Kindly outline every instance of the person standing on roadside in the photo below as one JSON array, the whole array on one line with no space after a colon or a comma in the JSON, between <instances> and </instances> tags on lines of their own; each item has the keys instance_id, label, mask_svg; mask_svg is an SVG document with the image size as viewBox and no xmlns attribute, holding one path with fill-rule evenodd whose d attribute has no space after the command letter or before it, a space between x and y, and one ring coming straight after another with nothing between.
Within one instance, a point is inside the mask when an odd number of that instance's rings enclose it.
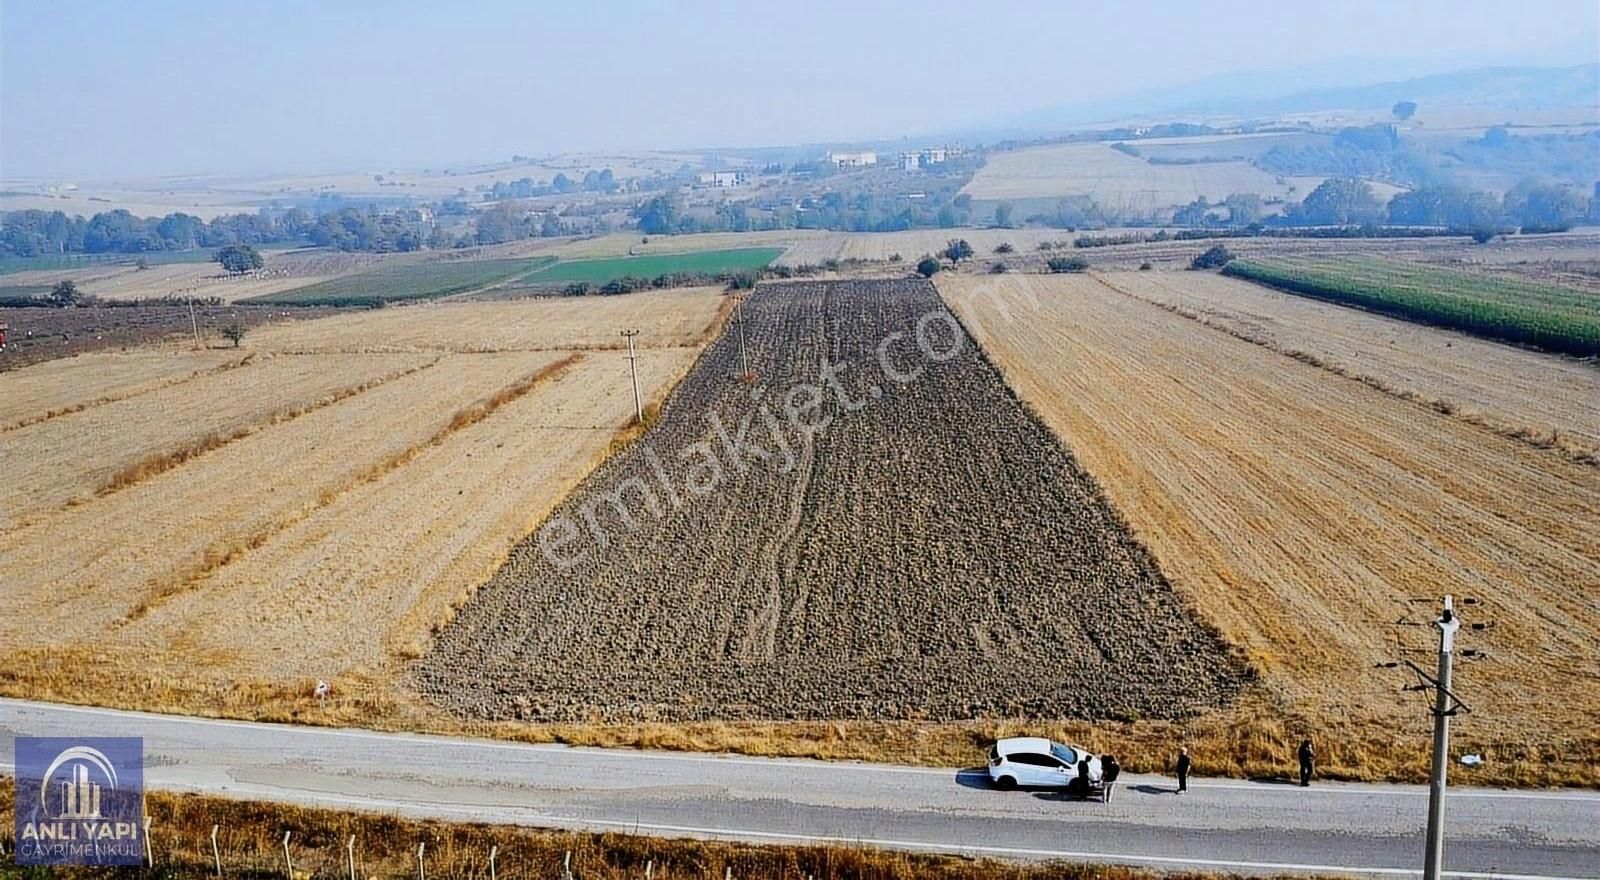
<instances>
[{"instance_id":1,"label":"person standing on roadside","mask_svg":"<svg viewBox=\"0 0 1600 880\"><path fill-rule=\"evenodd\" d=\"M1176 766L1176 770L1178 781L1177 793L1184 793L1187 789L1187 782L1191 767L1191 760L1188 751L1186 747L1181 747Z\"/></svg>"},{"instance_id":2,"label":"person standing on roadside","mask_svg":"<svg viewBox=\"0 0 1600 880\"><path fill-rule=\"evenodd\" d=\"M1304 739L1300 745L1297 753L1299 765L1301 787L1309 787L1314 768L1314 751L1310 739Z\"/></svg>"}]
</instances>

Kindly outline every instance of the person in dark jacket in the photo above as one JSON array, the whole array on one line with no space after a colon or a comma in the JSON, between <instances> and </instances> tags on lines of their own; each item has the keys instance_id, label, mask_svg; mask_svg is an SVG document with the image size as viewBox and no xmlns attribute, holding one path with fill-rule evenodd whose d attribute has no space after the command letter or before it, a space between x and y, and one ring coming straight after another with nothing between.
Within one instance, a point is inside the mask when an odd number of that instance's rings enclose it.
<instances>
[{"instance_id":1,"label":"person in dark jacket","mask_svg":"<svg viewBox=\"0 0 1600 880\"><path fill-rule=\"evenodd\" d=\"M1191 767L1191 760L1188 751L1186 747L1181 747L1176 766L1176 770L1178 781L1177 793L1184 793L1187 789L1187 782Z\"/></svg>"},{"instance_id":2,"label":"person in dark jacket","mask_svg":"<svg viewBox=\"0 0 1600 880\"><path fill-rule=\"evenodd\" d=\"M1109 803L1112 797L1116 781L1120 775L1120 764L1114 755L1106 755L1101 757L1102 771L1102 794L1103 802Z\"/></svg>"},{"instance_id":3,"label":"person in dark jacket","mask_svg":"<svg viewBox=\"0 0 1600 880\"><path fill-rule=\"evenodd\" d=\"M1300 745L1297 753L1299 765L1301 787L1309 787L1310 781L1314 771L1314 751L1310 739L1304 739Z\"/></svg>"}]
</instances>

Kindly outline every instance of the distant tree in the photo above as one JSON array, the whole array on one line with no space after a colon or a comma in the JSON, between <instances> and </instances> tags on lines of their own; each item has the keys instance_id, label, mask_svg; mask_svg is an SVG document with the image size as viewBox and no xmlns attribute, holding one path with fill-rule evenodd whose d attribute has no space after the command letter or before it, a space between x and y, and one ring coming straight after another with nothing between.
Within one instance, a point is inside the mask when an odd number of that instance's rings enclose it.
<instances>
[{"instance_id":1,"label":"distant tree","mask_svg":"<svg viewBox=\"0 0 1600 880\"><path fill-rule=\"evenodd\" d=\"M661 195L651 199L642 206L634 211L640 230L648 234L665 234L674 232L679 224L680 209L674 198L668 195Z\"/></svg>"},{"instance_id":2,"label":"distant tree","mask_svg":"<svg viewBox=\"0 0 1600 880\"><path fill-rule=\"evenodd\" d=\"M137 259L135 264L136 270L140 271L149 270L150 265L147 259L141 257Z\"/></svg>"},{"instance_id":3,"label":"distant tree","mask_svg":"<svg viewBox=\"0 0 1600 880\"><path fill-rule=\"evenodd\" d=\"M1008 242L1003 242L994 249L994 253L999 254L1008 254L1014 252L1014 247Z\"/></svg>"},{"instance_id":4,"label":"distant tree","mask_svg":"<svg viewBox=\"0 0 1600 880\"><path fill-rule=\"evenodd\" d=\"M948 243L942 254L953 262L957 263L974 255L974 251L970 244L964 239L954 239Z\"/></svg>"},{"instance_id":5,"label":"distant tree","mask_svg":"<svg viewBox=\"0 0 1600 880\"><path fill-rule=\"evenodd\" d=\"M226 339L233 343L233 347L237 348L246 334L246 330L244 326L236 322L228 324L221 328L221 335Z\"/></svg>"},{"instance_id":6,"label":"distant tree","mask_svg":"<svg viewBox=\"0 0 1600 880\"><path fill-rule=\"evenodd\" d=\"M435 225L426 240L426 244L429 249L438 250L444 250L448 249L452 246L453 241L449 233L443 225Z\"/></svg>"},{"instance_id":7,"label":"distant tree","mask_svg":"<svg viewBox=\"0 0 1600 880\"><path fill-rule=\"evenodd\" d=\"M1255 193L1234 193L1227 196L1223 203L1228 211L1228 224L1234 226L1247 226L1260 220L1263 212L1263 204L1261 196Z\"/></svg>"},{"instance_id":8,"label":"distant tree","mask_svg":"<svg viewBox=\"0 0 1600 880\"><path fill-rule=\"evenodd\" d=\"M1588 197L1574 187L1554 181L1531 178L1523 180L1506 192L1503 201L1504 215L1525 231L1533 232L1563 231L1582 221L1588 210Z\"/></svg>"},{"instance_id":9,"label":"distant tree","mask_svg":"<svg viewBox=\"0 0 1600 880\"><path fill-rule=\"evenodd\" d=\"M1233 260L1235 256L1222 245L1214 245L1193 259L1190 265L1190 269L1201 270L1220 268Z\"/></svg>"},{"instance_id":10,"label":"distant tree","mask_svg":"<svg viewBox=\"0 0 1600 880\"><path fill-rule=\"evenodd\" d=\"M1047 267L1051 273L1077 273L1086 271L1089 267L1088 262L1080 257L1052 257L1047 262Z\"/></svg>"},{"instance_id":11,"label":"distant tree","mask_svg":"<svg viewBox=\"0 0 1600 880\"><path fill-rule=\"evenodd\" d=\"M1008 202L1001 202L994 208L994 225L1000 227L1009 228L1011 224L1011 218L1014 210L1012 205Z\"/></svg>"},{"instance_id":12,"label":"distant tree","mask_svg":"<svg viewBox=\"0 0 1600 880\"><path fill-rule=\"evenodd\" d=\"M993 262L988 270L990 274L1003 274L1007 271L1007 267L1002 262Z\"/></svg>"},{"instance_id":13,"label":"distant tree","mask_svg":"<svg viewBox=\"0 0 1600 880\"><path fill-rule=\"evenodd\" d=\"M921 259L916 266L916 270L918 274L925 278L930 278L939 272L943 268L941 263L935 257L929 256Z\"/></svg>"},{"instance_id":14,"label":"distant tree","mask_svg":"<svg viewBox=\"0 0 1600 880\"><path fill-rule=\"evenodd\" d=\"M75 306L80 300L80 294L74 280L64 279L53 286L48 298L49 305L65 308Z\"/></svg>"},{"instance_id":15,"label":"distant tree","mask_svg":"<svg viewBox=\"0 0 1600 880\"><path fill-rule=\"evenodd\" d=\"M1331 177L1316 187L1292 213L1291 219L1302 225L1345 225L1377 222L1384 214L1384 207L1377 199L1368 183L1357 178Z\"/></svg>"},{"instance_id":16,"label":"distant tree","mask_svg":"<svg viewBox=\"0 0 1600 880\"><path fill-rule=\"evenodd\" d=\"M1392 108L1392 114L1398 119L1402 121L1409 120L1419 108L1415 101L1403 100L1394 104Z\"/></svg>"},{"instance_id":17,"label":"distant tree","mask_svg":"<svg viewBox=\"0 0 1600 880\"><path fill-rule=\"evenodd\" d=\"M262 257L251 245L230 245L220 249L214 257L224 270L232 274L240 274L261 269L264 264Z\"/></svg>"}]
</instances>

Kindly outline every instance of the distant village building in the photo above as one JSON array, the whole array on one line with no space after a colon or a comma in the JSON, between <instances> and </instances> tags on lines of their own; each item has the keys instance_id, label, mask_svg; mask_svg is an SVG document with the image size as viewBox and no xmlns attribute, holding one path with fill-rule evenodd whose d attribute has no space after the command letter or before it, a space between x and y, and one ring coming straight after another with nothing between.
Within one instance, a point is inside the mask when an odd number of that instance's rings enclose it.
<instances>
[{"instance_id":1,"label":"distant village building","mask_svg":"<svg viewBox=\"0 0 1600 880\"><path fill-rule=\"evenodd\" d=\"M919 153L907 152L903 152L899 155L898 166L902 171L915 171L920 167L921 157Z\"/></svg>"},{"instance_id":2,"label":"distant village building","mask_svg":"<svg viewBox=\"0 0 1600 880\"><path fill-rule=\"evenodd\" d=\"M878 161L876 152L870 151L846 152L840 152L828 151L827 160L839 168L850 167L863 167L876 165Z\"/></svg>"},{"instance_id":3,"label":"distant village building","mask_svg":"<svg viewBox=\"0 0 1600 880\"><path fill-rule=\"evenodd\" d=\"M701 172L698 176L698 184L702 186L722 188L734 187L746 184L749 175L744 171L714 171L712 172Z\"/></svg>"}]
</instances>

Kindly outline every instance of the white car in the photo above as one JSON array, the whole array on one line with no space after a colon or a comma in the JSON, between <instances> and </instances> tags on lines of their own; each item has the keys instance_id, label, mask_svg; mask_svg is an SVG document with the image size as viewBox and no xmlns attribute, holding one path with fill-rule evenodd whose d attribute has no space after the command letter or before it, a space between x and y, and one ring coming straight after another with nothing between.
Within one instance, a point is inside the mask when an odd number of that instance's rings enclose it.
<instances>
[{"instance_id":1,"label":"white car","mask_svg":"<svg viewBox=\"0 0 1600 880\"><path fill-rule=\"evenodd\" d=\"M1077 785L1081 765L1086 759L1089 786L1099 786L1101 781L1101 760L1081 747L1061 744L1039 737L1000 738L991 748L988 757L988 773L995 786L1003 791L1018 788L1069 788Z\"/></svg>"}]
</instances>

